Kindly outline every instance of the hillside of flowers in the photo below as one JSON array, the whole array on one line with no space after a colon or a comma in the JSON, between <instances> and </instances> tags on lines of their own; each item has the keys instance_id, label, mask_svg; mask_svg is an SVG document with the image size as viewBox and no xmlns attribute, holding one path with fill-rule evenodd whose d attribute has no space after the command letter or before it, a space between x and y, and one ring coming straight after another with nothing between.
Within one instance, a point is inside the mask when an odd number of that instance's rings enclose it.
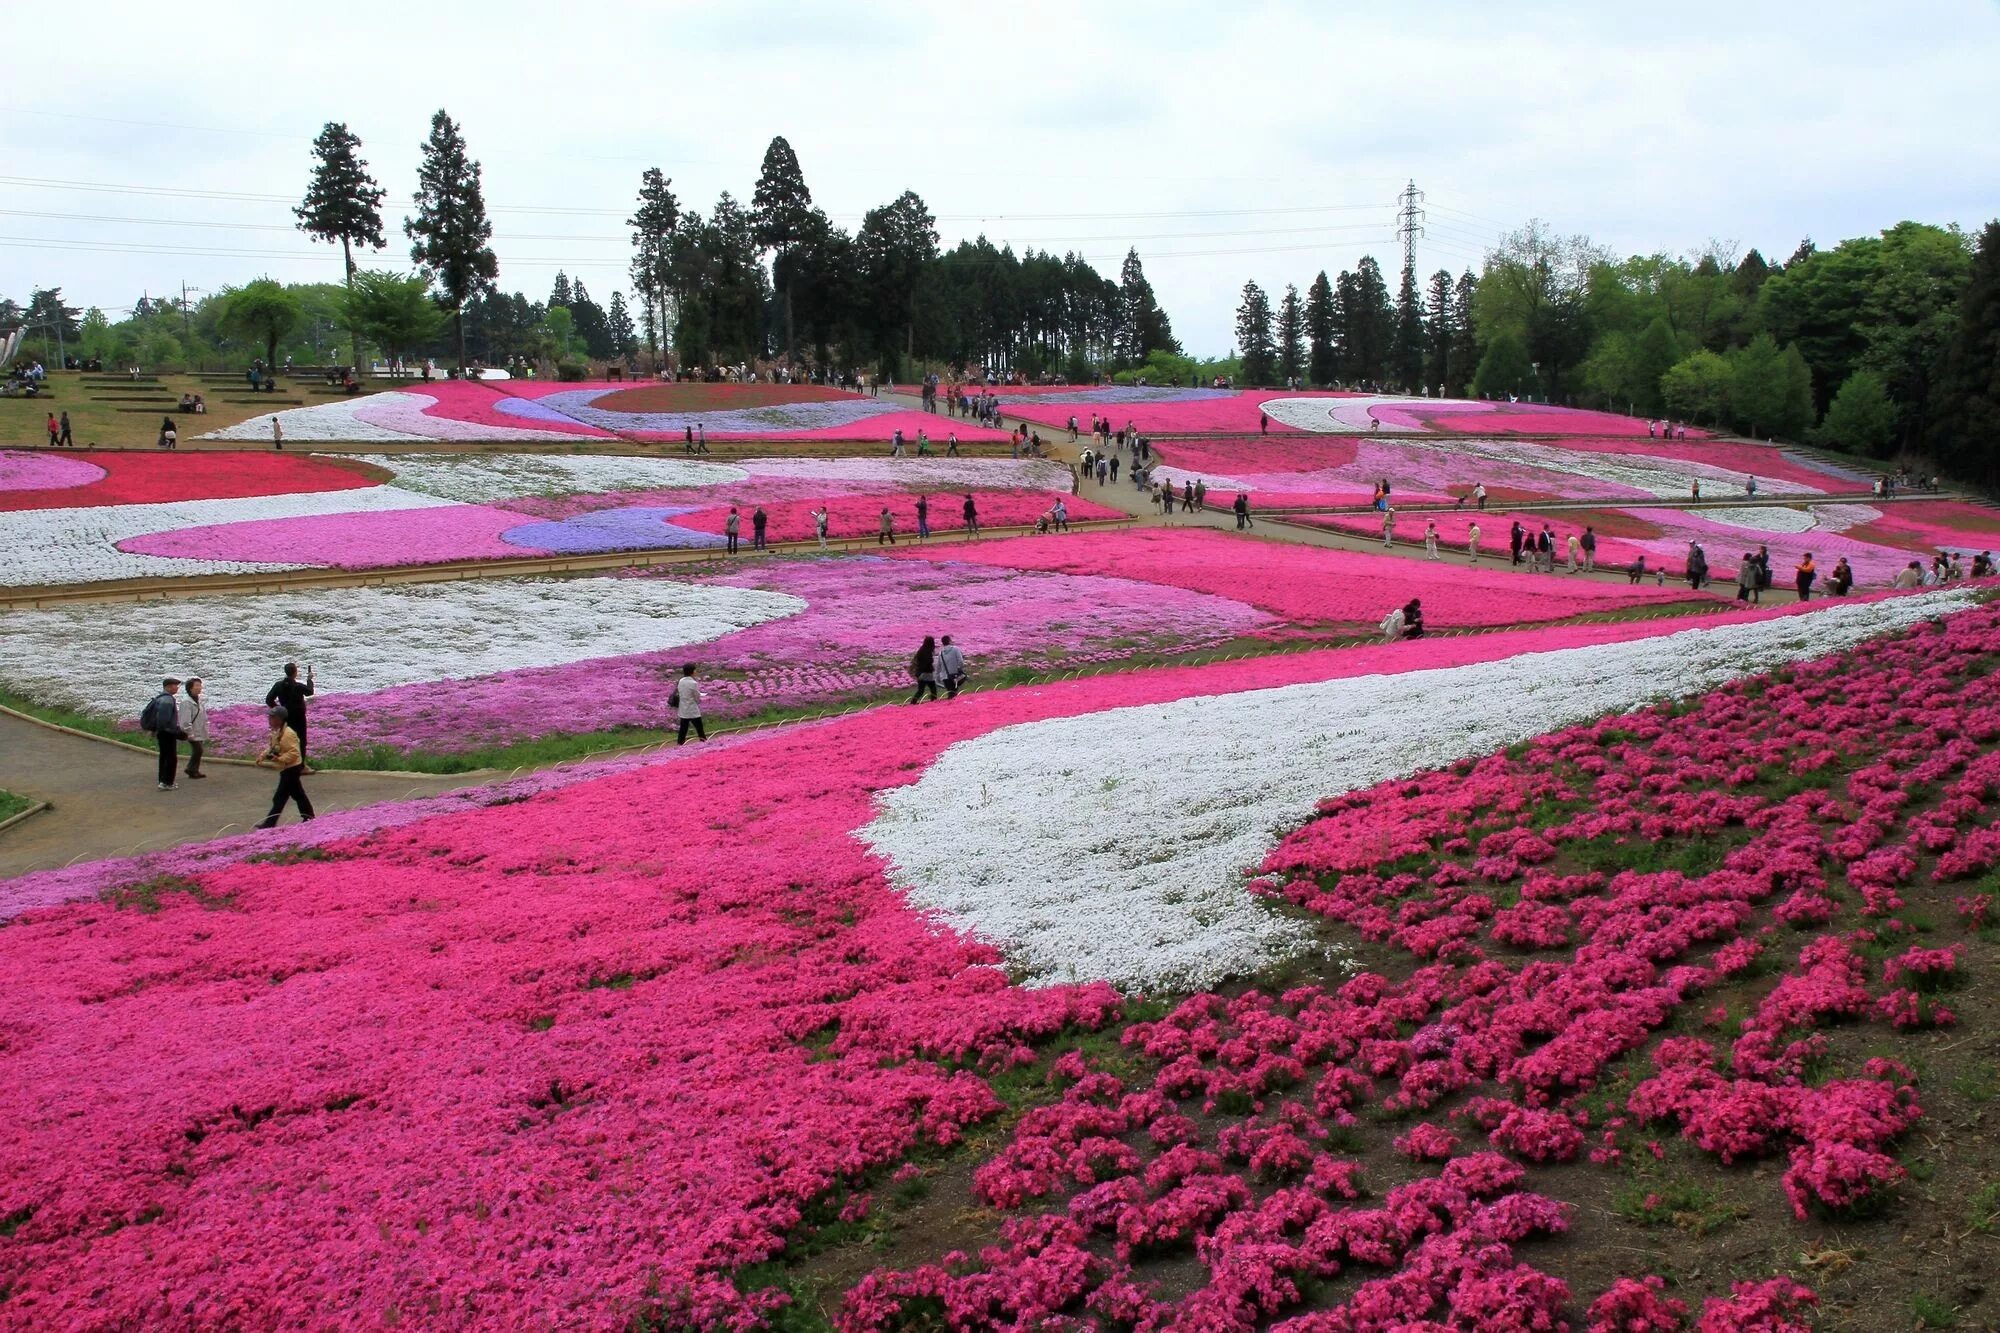
<instances>
[{"instance_id":1,"label":"hillside of flowers","mask_svg":"<svg viewBox=\"0 0 2000 1333\"><path fill-rule=\"evenodd\" d=\"M1093 415L1111 420L1114 430L1130 424L1145 433L1178 435L1275 433L1362 434L1378 430L1395 432L1513 434L1536 436L1646 436L1647 422L1636 418L1578 409L1493 401L1374 395L1338 392L1290 392L1166 386L1028 386L995 390L1004 415L1061 430L1074 415L1085 432ZM1706 433L1690 431L1690 439Z\"/></svg>"},{"instance_id":2,"label":"hillside of flowers","mask_svg":"<svg viewBox=\"0 0 2000 1333\"><path fill-rule=\"evenodd\" d=\"M232 452L104 456L102 468L79 457L10 464L0 481L0 539L13 555L0 568L0 587L69 584L147 577L317 568L359 568L571 554L726 546L722 525L735 506L747 543L755 509L766 508L772 542L810 539L813 508L828 509L832 537L872 539L885 505L903 536L917 533L916 499L929 496L931 526L939 532L961 528L963 496L974 495L984 527L1032 524L1073 484L1067 468L1040 459L762 457L725 464L677 456L512 453L321 456ZM1071 496L1070 517L1078 521L1122 516L1108 506Z\"/></svg>"},{"instance_id":3,"label":"hillside of flowers","mask_svg":"<svg viewBox=\"0 0 2000 1333\"><path fill-rule=\"evenodd\" d=\"M1470 526L1480 525L1482 559L1509 563L1509 531L1515 520L1534 533L1546 522L1560 548L1590 527L1598 538L1597 561L1600 566L1625 567L1643 557L1647 571L1666 570L1670 578L1684 574L1691 541L1702 545L1717 589L1732 593L1741 556L1767 547L1773 571L1773 596L1790 596L1793 571L1807 552L1814 556L1821 592L1837 560L1847 559L1858 587L1886 587L1913 559L1926 566L1941 552L1957 554L1969 569L1972 554L2000 547L2000 514L1957 501L1901 501L1874 505L1860 503L1784 506L1748 503L1688 510L1657 507L1514 511L1500 506L1477 512L1410 513L1399 516L1394 535L1400 542L1422 542L1426 523L1435 523L1442 546L1456 559L1465 561ZM1287 520L1379 539L1383 528L1380 514L1298 515Z\"/></svg>"},{"instance_id":4,"label":"hillside of flowers","mask_svg":"<svg viewBox=\"0 0 2000 1333\"><path fill-rule=\"evenodd\" d=\"M1650 645L1684 670L1652 686L1575 651L1643 644L1660 630L1633 622L1348 649L971 695L949 708L885 708L460 797L1 885L0 976L10 995L0 1149L0 1311L26 1325L203 1326L251 1317L279 1323L734 1327L1166 1327L1748 1329L1845 1326L1867 1300L1908 1300L1894 1237L1964 1227L1965 1201L1993 1175L1976 1142L1931 1134L1975 1111L1947 1044L1993 1031L1960 996L1991 963L1995 709L1978 685L2000 651L2000 616L1952 593L1777 615L1733 613L1706 636ZM1070 822L1136 828L1185 850L1249 845L1236 893L1311 947L1219 994L1122 996L1101 982L1013 986L1002 953L917 910L861 833L962 746L1016 727L1159 716L1176 746L1097 747L1099 811L1069 807ZM1516 702L1519 745L1498 754L1457 735L1458 759L1385 715L1390 782L1312 805L1281 787L1295 835L1276 843L1261 784L1236 788L1254 838L1215 828L1220 791L1153 809L1119 802L1169 752L1241 770L1160 708L1245 709L1224 724L1254 752L1372 716L1364 695L1259 710L1260 696L1401 675L1406 695ZM1589 686L1632 678L1635 701L1736 679L1711 696L1596 723ZM944 815L976 827L1015 798L947 777ZM1148 856L1161 903L1213 872L1206 856ZM1474 689L1442 669L1489 663L1576 685ZM1349 763L1308 766L1326 793Z\"/></svg>"},{"instance_id":5,"label":"hillside of flowers","mask_svg":"<svg viewBox=\"0 0 2000 1333\"><path fill-rule=\"evenodd\" d=\"M1704 498L1744 496L1753 477L1761 495L1868 494L1871 482L1861 475L1771 446L1740 442L1672 441L1625 437L1520 440L1482 436L1308 437L1291 435L1250 439L1159 440L1160 477L1180 484L1199 479L1224 499L1238 490L1247 491L1258 511L1369 504L1379 483L1387 480L1396 503L1450 504L1483 483L1492 501L1686 499L1698 480Z\"/></svg>"},{"instance_id":6,"label":"hillside of flowers","mask_svg":"<svg viewBox=\"0 0 2000 1333\"><path fill-rule=\"evenodd\" d=\"M1056 1321L1139 1328L1739 1330L1912 1326L1912 1310L1984 1328L1996 1319L1984 1274L2000 1196L2000 1149L1971 1133L2000 1086L1990 1055L2000 1028L1975 997L1999 961L2000 839L1991 820L2000 782L2000 700L1982 686L2000 658L2000 614L1988 608L1666 707L1568 728L1485 757L1332 799L1265 859L1253 888L1365 958L1359 971L1295 969L1281 985L1195 995L1121 1031L1118 1050L1063 1056L1003 1147L968 1169L971 1198L990 1211L984 1243L942 1253L915 1234L896 1243L929 1258L872 1273L844 1294L841 1329L1042 1327Z\"/></svg>"}]
</instances>

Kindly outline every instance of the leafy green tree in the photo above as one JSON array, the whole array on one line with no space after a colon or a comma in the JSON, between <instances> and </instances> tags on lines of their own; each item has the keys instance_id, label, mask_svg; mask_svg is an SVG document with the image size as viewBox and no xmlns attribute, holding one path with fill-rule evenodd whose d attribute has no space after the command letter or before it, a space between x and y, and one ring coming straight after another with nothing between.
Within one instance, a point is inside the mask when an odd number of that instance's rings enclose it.
<instances>
[{"instance_id":1,"label":"leafy green tree","mask_svg":"<svg viewBox=\"0 0 2000 1333\"><path fill-rule=\"evenodd\" d=\"M1926 422L1926 441L1943 466L1953 475L1963 477L1992 491L2000 488L2000 221L1991 221L1981 232L1967 281L1958 301L1954 322L1931 393Z\"/></svg>"},{"instance_id":2,"label":"leafy green tree","mask_svg":"<svg viewBox=\"0 0 2000 1333\"><path fill-rule=\"evenodd\" d=\"M380 250L386 245L380 208L385 191L367 171L367 162L357 155L362 142L341 122L327 122L311 146L314 162L303 203L293 210L300 230L318 239L341 244L344 281L351 291L356 267L352 251L356 245ZM350 361L358 365L361 357L357 341L350 346Z\"/></svg>"},{"instance_id":3,"label":"leafy green tree","mask_svg":"<svg viewBox=\"0 0 2000 1333\"><path fill-rule=\"evenodd\" d=\"M1482 397L1500 397L1508 395L1531 395L1537 388L1536 369L1531 360L1526 341L1519 333L1504 329L1491 339L1473 377L1472 385L1474 393Z\"/></svg>"},{"instance_id":4,"label":"leafy green tree","mask_svg":"<svg viewBox=\"0 0 2000 1333\"><path fill-rule=\"evenodd\" d=\"M411 258L440 290L443 306L452 314L458 363L462 372L466 362L464 311L467 303L490 288L497 275L497 260L489 245L493 229L485 209L480 164L469 157L464 136L446 111L436 111L418 170L419 187L412 199L417 215L405 219L404 230L412 240Z\"/></svg>"},{"instance_id":5,"label":"leafy green tree","mask_svg":"<svg viewBox=\"0 0 2000 1333\"><path fill-rule=\"evenodd\" d=\"M659 363L660 341L672 326L667 306L674 289L671 239L680 219L679 203L670 188L670 181L656 167L644 170L636 210L626 224L631 227L634 250L629 272L641 306L640 323L646 333L648 348L656 367Z\"/></svg>"},{"instance_id":6,"label":"leafy green tree","mask_svg":"<svg viewBox=\"0 0 2000 1333\"><path fill-rule=\"evenodd\" d=\"M571 282L571 300L569 305L578 335L583 342L589 357L596 359L610 359L616 353L605 310L591 298L580 278Z\"/></svg>"},{"instance_id":7,"label":"leafy green tree","mask_svg":"<svg viewBox=\"0 0 2000 1333\"><path fill-rule=\"evenodd\" d=\"M1781 349L1770 334L1760 334L1745 347L1729 354L1729 409L1739 428L1751 436L1799 438L1815 420L1810 370L1795 345Z\"/></svg>"},{"instance_id":8,"label":"leafy green tree","mask_svg":"<svg viewBox=\"0 0 2000 1333\"><path fill-rule=\"evenodd\" d=\"M1862 334L1867 342L1858 364L1879 374L1898 411L1897 432L1899 442L1910 447L1922 438L1935 370L1940 366L1958 320L1958 302L1971 272L1972 256L1967 237L1958 229L1904 222L1882 233L1880 271L1864 297Z\"/></svg>"},{"instance_id":9,"label":"leafy green tree","mask_svg":"<svg viewBox=\"0 0 2000 1333\"><path fill-rule=\"evenodd\" d=\"M1424 382L1424 362L1427 343L1425 331L1425 309L1419 293L1414 267L1406 266L1402 273L1396 301L1389 359L1390 379L1407 392L1415 392Z\"/></svg>"},{"instance_id":10,"label":"leafy green tree","mask_svg":"<svg viewBox=\"0 0 2000 1333\"><path fill-rule=\"evenodd\" d=\"M1662 398L1668 413L1675 419L1701 424L1719 424L1728 408L1732 376L1730 363L1720 354L1702 348L1668 369L1661 382Z\"/></svg>"},{"instance_id":11,"label":"leafy green tree","mask_svg":"<svg viewBox=\"0 0 2000 1333\"><path fill-rule=\"evenodd\" d=\"M1305 357L1304 336L1304 313L1296 285L1287 284L1279 309L1276 324L1276 339L1279 375L1288 384L1303 373Z\"/></svg>"},{"instance_id":12,"label":"leafy green tree","mask_svg":"<svg viewBox=\"0 0 2000 1333\"><path fill-rule=\"evenodd\" d=\"M346 290L345 322L389 357L413 358L440 335L445 316L429 295L429 283L424 277L383 271L356 270Z\"/></svg>"},{"instance_id":13,"label":"leafy green tree","mask_svg":"<svg viewBox=\"0 0 2000 1333\"><path fill-rule=\"evenodd\" d=\"M789 362L795 352L793 293L795 283L790 262L795 248L806 237L811 220L812 199L795 152L783 136L775 136L768 145L753 194L751 212L755 241L761 250L774 252L773 277L783 296L785 332L785 355Z\"/></svg>"},{"instance_id":14,"label":"leafy green tree","mask_svg":"<svg viewBox=\"0 0 2000 1333\"><path fill-rule=\"evenodd\" d=\"M1308 342L1308 358L1307 377L1317 387L1328 387L1336 381L1338 368L1335 344L1336 318L1334 293L1326 272L1321 270L1308 288L1305 307L1305 324Z\"/></svg>"},{"instance_id":15,"label":"leafy green tree","mask_svg":"<svg viewBox=\"0 0 2000 1333\"><path fill-rule=\"evenodd\" d=\"M1836 394L1814 436L1817 443L1852 453L1876 456L1886 454L1897 425L1897 411L1880 376L1866 369L1854 372Z\"/></svg>"},{"instance_id":16,"label":"leafy green tree","mask_svg":"<svg viewBox=\"0 0 2000 1333\"><path fill-rule=\"evenodd\" d=\"M300 323L302 316L300 304L296 296L275 280L264 278L227 291L222 327L232 335L252 343L263 342L265 364L275 364L277 343Z\"/></svg>"},{"instance_id":17,"label":"leafy green tree","mask_svg":"<svg viewBox=\"0 0 2000 1333\"><path fill-rule=\"evenodd\" d=\"M1567 392L1571 372L1588 353L1590 342L1587 295L1592 268L1608 261L1610 254L1581 235L1560 235L1539 219L1510 234L1489 254L1478 285L1474 313L1480 337L1490 345L1499 333L1510 332L1523 341L1529 361L1539 366L1540 381L1552 396Z\"/></svg>"},{"instance_id":18,"label":"leafy green tree","mask_svg":"<svg viewBox=\"0 0 2000 1333\"><path fill-rule=\"evenodd\" d=\"M1236 338L1240 353L1243 379L1251 386L1267 386L1273 382L1276 369L1276 350L1273 329L1273 312L1268 296L1253 279L1245 283L1236 315Z\"/></svg>"}]
</instances>

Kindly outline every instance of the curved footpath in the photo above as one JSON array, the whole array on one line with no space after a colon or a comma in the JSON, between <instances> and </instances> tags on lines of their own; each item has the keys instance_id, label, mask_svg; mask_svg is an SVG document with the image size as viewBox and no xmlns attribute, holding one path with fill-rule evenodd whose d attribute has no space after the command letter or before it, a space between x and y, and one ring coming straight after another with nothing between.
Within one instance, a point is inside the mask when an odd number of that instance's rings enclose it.
<instances>
[{"instance_id":1,"label":"curved footpath","mask_svg":"<svg viewBox=\"0 0 2000 1333\"><path fill-rule=\"evenodd\" d=\"M49 807L0 834L0 879L75 862L133 854L246 830L264 816L276 783L273 771L230 764L210 764L205 781L182 780L178 791L157 791L154 755L0 714L0 789L49 803ZM383 801L434 795L491 780L491 774L426 777L343 770L316 773L305 780L309 794L320 811L342 810ZM296 821L296 813L287 809L285 822Z\"/></svg>"}]
</instances>

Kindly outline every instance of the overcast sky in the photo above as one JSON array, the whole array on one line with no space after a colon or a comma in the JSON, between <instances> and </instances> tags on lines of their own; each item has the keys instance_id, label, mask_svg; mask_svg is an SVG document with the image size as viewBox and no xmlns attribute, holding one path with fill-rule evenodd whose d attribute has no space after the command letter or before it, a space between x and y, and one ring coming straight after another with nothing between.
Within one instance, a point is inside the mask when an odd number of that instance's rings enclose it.
<instances>
[{"instance_id":1,"label":"overcast sky","mask_svg":"<svg viewBox=\"0 0 2000 1333\"><path fill-rule=\"evenodd\" d=\"M2000 209L2000 6L1979 0L1680 3L1666 10L1593 3L1009 3L987 7L895 3L523 4L350 8L110 3L82 9L36 2L8 9L14 76L0 99L0 293L25 302L31 287L60 284L71 304L126 308L142 293L217 288L257 276L333 280L338 252L290 230L313 136L328 119L347 122L384 186L391 246L368 263L408 268L401 228L430 114L442 105L460 122L483 171L504 288L544 298L558 267L584 279L600 303L626 284L627 216L641 169L661 166L685 205L706 211L724 188L747 200L769 137L789 137L816 201L846 227L908 187L930 203L945 244L983 232L997 243L1080 251L1111 276L1132 244L1190 352L1222 353L1245 278L1278 292L1373 253L1396 280L1395 196L1409 178L1427 195L1419 272L1474 266L1499 232L1535 215L1626 252L1695 250L1714 237L1782 259L1807 234L1824 243L1910 218L1975 227Z\"/></svg>"}]
</instances>

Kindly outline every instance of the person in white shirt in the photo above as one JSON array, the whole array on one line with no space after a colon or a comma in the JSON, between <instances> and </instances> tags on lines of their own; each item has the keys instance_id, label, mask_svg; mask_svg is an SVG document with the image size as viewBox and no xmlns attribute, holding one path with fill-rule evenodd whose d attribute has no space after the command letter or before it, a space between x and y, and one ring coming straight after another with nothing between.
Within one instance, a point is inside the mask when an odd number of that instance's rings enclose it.
<instances>
[{"instance_id":1,"label":"person in white shirt","mask_svg":"<svg viewBox=\"0 0 2000 1333\"><path fill-rule=\"evenodd\" d=\"M962 651L954 642L951 635L944 635L942 639L935 666L938 679L945 685L948 698L955 698L966 676L965 658Z\"/></svg>"},{"instance_id":2,"label":"person in white shirt","mask_svg":"<svg viewBox=\"0 0 2000 1333\"><path fill-rule=\"evenodd\" d=\"M678 723L677 745L684 744L691 727L701 741L707 740L700 702L700 689L695 679L696 663L686 663L674 689L675 711Z\"/></svg>"},{"instance_id":3,"label":"person in white shirt","mask_svg":"<svg viewBox=\"0 0 2000 1333\"><path fill-rule=\"evenodd\" d=\"M201 677L190 677L185 683L177 704L178 722L190 749L190 756L185 771L187 778L199 780L208 776L200 770L206 742L210 736L209 723L202 695L203 685Z\"/></svg>"}]
</instances>

